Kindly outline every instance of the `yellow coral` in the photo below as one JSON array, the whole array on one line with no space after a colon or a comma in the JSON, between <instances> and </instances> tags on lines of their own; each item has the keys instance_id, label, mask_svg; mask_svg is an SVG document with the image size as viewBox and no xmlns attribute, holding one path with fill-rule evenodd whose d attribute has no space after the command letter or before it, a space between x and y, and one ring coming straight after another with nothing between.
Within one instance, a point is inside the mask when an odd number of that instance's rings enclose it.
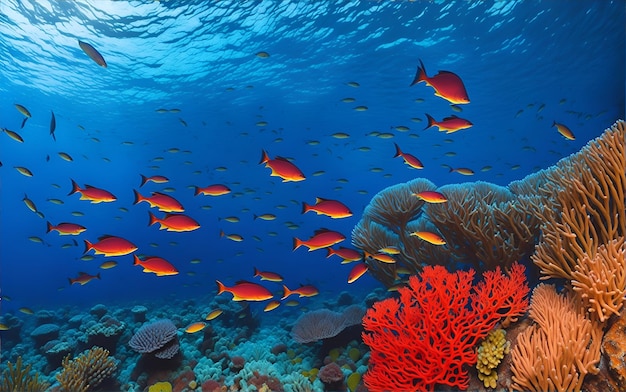
<instances>
[{"instance_id":1,"label":"yellow coral","mask_svg":"<svg viewBox=\"0 0 626 392\"><path fill-rule=\"evenodd\" d=\"M355 392L361 380L361 376L358 372L353 372L347 379L347 386L350 392Z\"/></svg>"},{"instance_id":2,"label":"yellow coral","mask_svg":"<svg viewBox=\"0 0 626 392\"><path fill-rule=\"evenodd\" d=\"M100 347L93 346L90 350L84 352L71 361L69 355L64 358L62 363L63 369L56 377L61 386L61 390L67 392L85 392L96 387L116 370L117 366L113 358L109 357L109 351Z\"/></svg>"},{"instance_id":3,"label":"yellow coral","mask_svg":"<svg viewBox=\"0 0 626 392\"><path fill-rule=\"evenodd\" d=\"M14 366L10 361L6 364L8 368L2 373L2 382L0 385L0 392L11 392L16 391L33 392L44 391L48 388L49 384L38 380L39 374L35 373L33 377L30 373L31 365L29 365L24 368L22 366L22 357L19 355Z\"/></svg>"},{"instance_id":4,"label":"yellow coral","mask_svg":"<svg viewBox=\"0 0 626 392\"><path fill-rule=\"evenodd\" d=\"M506 333L504 329L498 329L492 331L481 344L478 350L478 359L477 363L478 377L484 383L485 387L495 388L498 377L495 369L496 369L504 357L504 355L509 353L510 343L505 337Z\"/></svg>"},{"instance_id":5,"label":"yellow coral","mask_svg":"<svg viewBox=\"0 0 626 392\"><path fill-rule=\"evenodd\" d=\"M162 381L164 382L158 382L152 385L148 388L148 392L172 392L172 384L166 381Z\"/></svg>"}]
</instances>

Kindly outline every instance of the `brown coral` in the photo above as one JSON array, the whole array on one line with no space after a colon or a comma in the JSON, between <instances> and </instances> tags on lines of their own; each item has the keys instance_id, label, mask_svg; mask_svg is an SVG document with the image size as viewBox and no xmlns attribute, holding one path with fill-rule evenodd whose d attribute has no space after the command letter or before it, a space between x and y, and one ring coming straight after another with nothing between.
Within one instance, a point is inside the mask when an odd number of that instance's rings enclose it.
<instances>
[{"instance_id":1,"label":"brown coral","mask_svg":"<svg viewBox=\"0 0 626 392\"><path fill-rule=\"evenodd\" d=\"M7 368L2 375L2 382L0 385L0 392L12 392L16 391L25 392L36 392L45 391L49 386L49 384L39 380L39 372L32 375L30 373L31 365L23 367L21 355L19 356L14 365L9 361L7 364Z\"/></svg>"},{"instance_id":2,"label":"brown coral","mask_svg":"<svg viewBox=\"0 0 626 392\"><path fill-rule=\"evenodd\" d=\"M109 356L108 350L98 347L93 347L72 360L68 356L62 361L63 369L56 377L61 387L61 390L67 392L84 392L92 390L113 374L117 367L115 360Z\"/></svg>"}]
</instances>

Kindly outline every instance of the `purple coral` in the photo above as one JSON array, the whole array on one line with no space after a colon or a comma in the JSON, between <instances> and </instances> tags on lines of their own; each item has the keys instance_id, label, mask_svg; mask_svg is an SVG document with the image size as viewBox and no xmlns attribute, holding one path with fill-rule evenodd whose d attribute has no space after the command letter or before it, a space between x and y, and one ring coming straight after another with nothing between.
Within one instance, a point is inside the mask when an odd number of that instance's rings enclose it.
<instances>
[{"instance_id":1,"label":"purple coral","mask_svg":"<svg viewBox=\"0 0 626 392\"><path fill-rule=\"evenodd\" d=\"M345 309L343 313L339 313L324 309L312 311L304 314L297 320L292 329L291 335L297 343L307 343L329 338L336 336L346 328L353 325L360 323L365 311L365 310L356 304Z\"/></svg>"},{"instance_id":2,"label":"purple coral","mask_svg":"<svg viewBox=\"0 0 626 392\"><path fill-rule=\"evenodd\" d=\"M136 332L130 340L129 344L133 350L143 354L149 353L158 358L165 359L170 359L179 352L179 346L177 336L177 328L171 320L167 319L162 319L144 325Z\"/></svg>"}]
</instances>

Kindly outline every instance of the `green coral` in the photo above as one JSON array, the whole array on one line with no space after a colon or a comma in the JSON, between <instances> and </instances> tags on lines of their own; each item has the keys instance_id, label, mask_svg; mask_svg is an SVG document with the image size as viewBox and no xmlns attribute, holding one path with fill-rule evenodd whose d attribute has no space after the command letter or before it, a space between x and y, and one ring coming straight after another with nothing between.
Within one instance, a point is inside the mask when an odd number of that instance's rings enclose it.
<instances>
[{"instance_id":1,"label":"green coral","mask_svg":"<svg viewBox=\"0 0 626 392\"><path fill-rule=\"evenodd\" d=\"M498 329L492 331L481 344L478 350L478 358L476 367L478 371L478 378L483 382L485 387L490 388L495 388L498 377L497 374L496 369L504 357L504 355L509 353L510 346L510 342L506 340L506 333L504 329Z\"/></svg>"},{"instance_id":2,"label":"green coral","mask_svg":"<svg viewBox=\"0 0 626 392\"><path fill-rule=\"evenodd\" d=\"M48 383L39 380L39 374L30 375L31 365L29 365L24 368L22 366L22 357L19 356L14 365L9 361L7 364L8 368L2 373L2 382L0 385L0 392L39 392L44 391L49 387Z\"/></svg>"}]
</instances>

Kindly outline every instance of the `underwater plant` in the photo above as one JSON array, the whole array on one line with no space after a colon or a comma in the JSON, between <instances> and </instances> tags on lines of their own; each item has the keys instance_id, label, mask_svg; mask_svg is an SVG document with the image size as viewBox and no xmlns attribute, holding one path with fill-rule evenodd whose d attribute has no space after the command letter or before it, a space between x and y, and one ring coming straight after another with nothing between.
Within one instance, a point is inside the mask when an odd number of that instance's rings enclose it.
<instances>
[{"instance_id":1,"label":"underwater plant","mask_svg":"<svg viewBox=\"0 0 626 392\"><path fill-rule=\"evenodd\" d=\"M48 383L39 380L39 373L31 374L31 366L30 364L23 368L22 357L19 355L14 365L10 361L6 364L8 368L2 373L2 382L0 385L0 392L37 392L44 391L49 387Z\"/></svg>"}]
</instances>

